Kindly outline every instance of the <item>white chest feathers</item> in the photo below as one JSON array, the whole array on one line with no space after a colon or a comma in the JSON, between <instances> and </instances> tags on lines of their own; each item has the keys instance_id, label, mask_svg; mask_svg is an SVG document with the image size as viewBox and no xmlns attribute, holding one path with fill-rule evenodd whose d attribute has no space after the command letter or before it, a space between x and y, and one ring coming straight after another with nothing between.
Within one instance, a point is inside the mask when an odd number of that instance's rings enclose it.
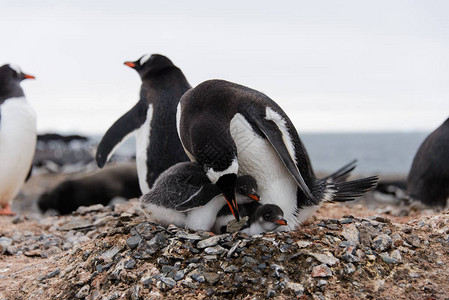
<instances>
[{"instance_id":1,"label":"white chest feathers","mask_svg":"<svg viewBox=\"0 0 449 300\"><path fill-rule=\"evenodd\" d=\"M17 194L23 184L31 166L35 151L36 143L36 118L34 109L28 103L25 97L7 99L0 107L1 112L0 125L0 203L3 204L10 203Z\"/></svg>"},{"instance_id":2,"label":"white chest feathers","mask_svg":"<svg viewBox=\"0 0 449 300\"><path fill-rule=\"evenodd\" d=\"M148 108L145 122L142 125L136 132L136 160L137 170L140 188L143 194L149 193L150 188L147 182L147 173L148 169L147 164L147 156L149 144L150 143L151 125L153 114L153 106L151 103Z\"/></svg>"},{"instance_id":3,"label":"white chest feathers","mask_svg":"<svg viewBox=\"0 0 449 300\"><path fill-rule=\"evenodd\" d=\"M275 150L268 140L261 137L254 132L251 126L242 114L236 114L231 121L230 126L231 135L237 147L239 170L239 175L251 175L256 179L258 186L258 192L261 197L261 204L267 204L271 203L277 205L283 210L285 219L287 220L289 228L294 229L297 224L297 221L294 215L296 209L297 193L297 185L294 179L288 171ZM286 141L290 141L289 137Z\"/></svg>"}]
</instances>

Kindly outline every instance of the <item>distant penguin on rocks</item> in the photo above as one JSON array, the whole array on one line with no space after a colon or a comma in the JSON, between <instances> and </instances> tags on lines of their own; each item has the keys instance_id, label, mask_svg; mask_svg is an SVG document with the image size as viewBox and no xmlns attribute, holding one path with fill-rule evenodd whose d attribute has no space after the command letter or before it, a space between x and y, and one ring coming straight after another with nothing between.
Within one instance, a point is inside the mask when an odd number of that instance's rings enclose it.
<instances>
[{"instance_id":1,"label":"distant penguin on rocks","mask_svg":"<svg viewBox=\"0 0 449 300\"><path fill-rule=\"evenodd\" d=\"M430 206L443 207L448 206L449 194L449 117L445 122L428 136L421 145L414 158L407 180L407 193L410 197Z\"/></svg>"},{"instance_id":2,"label":"distant penguin on rocks","mask_svg":"<svg viewBox=\"0 0 449 300\"><path fill-rule=\"evenodd\" d=\"M28 102L20 85L21 81L25 79L33 79L36 77L23 73L18 67L8 64L0 66L0 215L15 215L11 210L11 204L31 171L36 145L37 136L36 131L36 118L35 111Z\"/></svg>"},{"instance_id":3,"label":"distant penguin on rocks","mask_svg":"<svg viewBox=\"0 0 449 300\"><path fill-rule=\"evenodd\" d=\"M132 133L136 133L136 161L140 187L143 194L148 192L156 179L162 172L174 164L188 160L180 142L176 130L176 108L180 98L187 90L191 88L182 71L171 62L167 57L157 54L145 55L136 61L124 63L138 72L142 80L140 99L134 107L115 122L104 135L98 146L96 157L97 165L102 168L120 144L126 140Z\"/></svg>"},{"instance_id":4,"label":"distant penguin on rocks","mask_svg":"<svg viewBox=\"0 0 449 300\"><path fill-rule=\"evenodd\" d=\"M282 209L289 229L293 229L306 220L317 210L321 203L328 201L345 201L353 199L371 189L376 183L378 178L374 176L349 182L332 182L326 179L316 179L308 155L293 124L283 110L271 99L258 91L234 83L221 80L211 80L202 83L185 93L179 103L177 113L177 124L179 136L189 158L201 165L206 175L222 192L236 219L239 219L238 207L235 198L235 185L237 176L250 175L257 181L262 204L276 204Z\"/></svg>"},{"instance_id":5,"label":"distant penguin on rocks","mask_svg":"<svg viewBox=\"0 0 449 300\"><path fill-rule=\"evenodd\" d=\"M171 224L196 230L211 230L215 222L217 214L225 202L220 189L210 182L210 181L199 164L195 162L183 162L175 165L164 171L156 181L151 190L140 198L141 208L151 220L158 222L166 226ZM238 203L246 203L255 200L259 200L259 196L255 192L254 180L245 175L236 180L237 196Z\"/></svg>"},{"instance_id":6,"label":"distant penguin on rocks","mask_svg":"<svg viewBox=\"0 0 449 300\"><path fill-rule=\"evenodd\" d=\"M50 209L55 210L61 215L71 213L81 206L88 206L96 204L108 205L114 198L119 197L127 199L136 198L142 195L140 191L135 163L119 163L109 165L103 169L87 174L82 174L63 181L50 191L43 193L38 200L38 206L41 211L45 212Z\"/></svg>"}]
</instances>

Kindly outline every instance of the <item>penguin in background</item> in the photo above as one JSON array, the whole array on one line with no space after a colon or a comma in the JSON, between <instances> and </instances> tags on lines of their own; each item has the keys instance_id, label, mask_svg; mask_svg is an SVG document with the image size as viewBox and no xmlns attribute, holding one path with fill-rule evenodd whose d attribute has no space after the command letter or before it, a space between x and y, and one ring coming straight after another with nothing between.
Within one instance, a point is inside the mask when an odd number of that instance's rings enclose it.
<instances>
[{"instance_id":1,"label":"penguin in background","mask_svg":"<svg viewBox=\"0 0 449 300\"><path fill-rule=\"evenodd\" d=\"M143 194L148 192L156 179L162 172L174 164L188 160L180 142L176 129L176 108L180 98L191 87L180 69L173 64L167 57L157 54L145 55L133 62L125 62L124 64L136 70L140 76L142 81L139 100L136 105L114 123L107 131L98 145L96 156L97 165L102 168L106 163L120 144L126 140L131 134L136 134L136 162L140 187Z\"/></svg>"},{"instance_id":2,"label":"penguin in background","mask_svg":"<svg viewBox=\"0 0 449 300\"><path fill-rule=\"evenodd\" d=\"M267 204L271 201L282 209L289 229L293 230L311 216L324 201L346 201L351 200L371 189L379 179L375 176L349 182L336 182L326 179L316 179L308 155L293 124L283 110L271 99L262 93L244 86L222 80L209 80L186 92L181 99L177 111L177 128L182 143L187 154L192 161L197 161L203 168L206 175L222 192L235 218L239 219L238 207L235 198L235 183L238 175L251 175L257 181L262 204Z\"/></svg>"},{"instance_id":3,"label":"penguin in background","mask_svg":"<svg viewBox=\"0 0 449 300\"><path fill-rule=\"evenodd\" d=\"M409 173L407 179L407 193L410 197L430 206L439 207L444 207L448 205L449 195L449 117L445 122L428 136L421 145L415 156Z\"/></svg>"},{"instance_id":4,"label":"penguin in background","mask_svg":"<svg viewBox=\"0 0 449 300\"><path fill-rule=\"evenodd\" d=\"M13 65L7 64L0 67L0 215L15 215L11 210L11 203L20 190L31 171L33 159L35 152L37 138L36 127L36 116L34 110L25 97L23 90L20 85L21 81L25 79L33 79L36 77L24 73L17 67Z\"/></svg>"}]
</instances>

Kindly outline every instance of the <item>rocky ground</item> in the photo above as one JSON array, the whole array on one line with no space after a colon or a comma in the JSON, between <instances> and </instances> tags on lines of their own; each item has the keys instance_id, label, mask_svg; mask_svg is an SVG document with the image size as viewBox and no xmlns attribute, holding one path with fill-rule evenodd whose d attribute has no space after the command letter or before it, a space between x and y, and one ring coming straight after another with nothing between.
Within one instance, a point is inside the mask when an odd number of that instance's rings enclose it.
<instances>
[{"instance_id":1,"label":"rocky ground","mask_svg":"<svg viewBox=\"0 0 449 300\"><path fill-rule=\"evenodd\" d=\"M25 210L17 217L0 217L0 299L178 299L228 298L247 299L271 298L334 299L449 299L449 213L430 210L414 205L405 204L397 200L380 198L371 194L358 202L347 204L330 204L323 206L309 223L292 232L271 233L250 237L240 233L213 236L207 232L195 232L173 226L166 228L147 221L138 209L136 200L111 206L96 205L81 208L70 216L42 216L31 212L33 205L19 199L14 207ZM39 187L55 184L62 177L53 178L49 175L43 175L28 183L21 198L29 199L39 193Z\"/></svg>"}]
</instances>

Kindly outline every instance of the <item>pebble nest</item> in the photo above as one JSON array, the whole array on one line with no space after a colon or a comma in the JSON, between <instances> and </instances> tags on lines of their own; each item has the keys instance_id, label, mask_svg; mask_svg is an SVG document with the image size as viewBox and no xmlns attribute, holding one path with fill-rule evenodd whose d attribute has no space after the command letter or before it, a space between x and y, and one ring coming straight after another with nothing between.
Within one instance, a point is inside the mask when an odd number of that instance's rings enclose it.
<instances>
[{"instance_id":1,"label":"pebble nest","mask_svg":"<svg viewBox=\"0 0 449 300\"><path fill-rule=\"evenodd\" d=\"M269 298L334 299L447 299L449 292L448 272L449 250L449 213L445 212L435 216L423 217L405 224L394 223L385 217L360 218L349 216L316 220L294 231L264 234L250 237L242 233L215 235L208 232L198 232L172 226L166 228L145 219L138 210L136 201L114 206L97 205L79 208L73 215L35 219L33 230L25 231L2 228L0 240L0 281L9 283L0 290L0 298L9 299L200 299L208 298L259 299ZM21 269L13 269L13 259L25 259L32 258L34 262ZM11 219L17 226L31 221L22 216Z\"/></svg>"}]
</instances>

